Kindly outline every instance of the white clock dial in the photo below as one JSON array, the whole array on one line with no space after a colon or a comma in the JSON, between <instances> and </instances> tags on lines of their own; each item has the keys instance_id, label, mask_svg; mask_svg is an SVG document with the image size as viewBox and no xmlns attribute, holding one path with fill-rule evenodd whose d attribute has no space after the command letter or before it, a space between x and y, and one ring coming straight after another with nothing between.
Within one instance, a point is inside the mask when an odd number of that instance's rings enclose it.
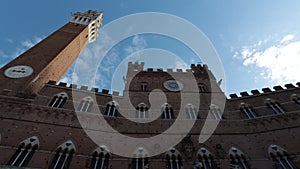
<instances>
[{"instance_id":1,"label":"white clock dial","mask_svg":"<svg viewBox=\"0 0 300 169\"><path fill-rule=\"evenodd\" d=\"M183 86L184 85L180 82L175 80L167 80L169 81L165 81L163 84L165 88L171 91L178 91L182 90Z\"/></svg>"},{"instance_id":2,"label":"white clock dial","mask_svg":"<svg viewBox=\"0 0 300 169\"><path fill-rule=\"evenodd\" d=\"M6 74L4 75L10 78L21 78L30 76L33 72L33 68L29 66L23 65L16 65L18 66L13 66L5 70L4 74Z\"/></svg>"}]
</instances>

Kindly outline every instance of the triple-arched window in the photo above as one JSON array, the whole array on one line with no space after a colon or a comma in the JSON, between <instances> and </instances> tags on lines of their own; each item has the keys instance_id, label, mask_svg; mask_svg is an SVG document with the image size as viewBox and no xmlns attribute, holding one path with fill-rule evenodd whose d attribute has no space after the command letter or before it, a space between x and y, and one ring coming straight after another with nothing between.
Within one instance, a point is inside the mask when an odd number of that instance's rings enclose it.
<instances>
[{"instance_id":1,"label":"triple-arched window","mask_svg":"<svg viewBox=\"0 0 300 169\"><path fill-rule=\"evenodd\" d=\"M149 167L149 161L146 152L143 147L139 147L135 153L134 153L131 164L131 169L148 169Z\"/></svg>"},{"instance_id":2,"label":"triple-arched window","mask_svg":"<svg viewBox=\"0 0 300 169\"><path fill-rule=\"evenodd\" d=\"M250 169L250 167L246 157L244 153L240 150L234 147L231 147L229 151L230 163L231 167L233 168L246 169Z\"/></svg>"},{"instance_id":3,"label":"triple-arched window","mask_svg":"<svg viewBox=\"0 0 300 169\"><path fill-rule=\"evenodd\" d=\"M67 93L63 92L56 94L51 101L48 106L51 107L60 108L64 107L63 106L66 102L68 98L68 97Z\"/></svg>"},{"instance_id":4,"label":"triple-arched window","mask_svg":"<svg viewBox=\"0 0 300 169\"><path fill-rule=\"evenodd\" d=\"M88 96L88 97L83 98L80 102L77 108L77 111L84 112L91 112L93 105L94 101L93 101L92 97Z\"/></svg>"},{"instance_id":5,"label":"triple-arched window","mask_svg":"<svg viewBox=\"0 0 300 169\"><path fill-rule=\"evenodd\" d=\"M117 107L118 109L118 104L114 101L112 101L108 103L105 110L104 115L114 117L118 116L118 112L119 114Z\"/></svg>"},{"instance_id":6,"label":"triple-arched window","mask_svg":"<svg viewBox=\"0 0 300 169\"><path fill-rule=\"evenodd\" d=\"M167 150L166 157L166 163L167 169L182 169L183 165L182 158L178 151L174 148L171 148L168 152Z\"/></svg>"},{"instance_id":7,"label":"triple-arched window","mask_svg":"<svg viewBox=\"0 0 300 169\"><path fill-rule=\"evenodd\" d=\"M107 169L109 168L109 164L110 154L106 146L101 146L99 147L94 151L91 161L89 169Z\"/></svg>"},{"instance_id":8,"label":"triple-arched window","mask_svg":"<svg viewBox=\"0 0 300 169\"><path fill-rule=\"evenodd\" d=\"M275 168L281 169L297 169L297 167L295 165L293 160L286 150L276 145L270 145L268 151L271 158L275 166Z\"/></svg>"},{"instance_id":9,"label":"triple-arched window","mask_svg":"<svg viewBox=\"0 0 300 169\"><path fill-rule=\"evenodd\" d=\"M56 152L48 169L67 169L69 168L74 154L76 149L72 141L70 140L67 141L59 146L56 151Z\"/></svg>"},{"instance_id":10,"label":"triple-arched window","mask_svg":"<svg viewBox=\"0 0 300 169\"><path fill-rule=\"evenodd\" d=\"M18 148L11 158L7 164L7 165L11 166L22 167L26 167L37 149L39 146L39 141L38 137L34 136L23 141L19 144Z\"/></svg>"},{"instance_id":11,"label":"triple-arched window","mask_svg":"<svg viewBox=\"0 0 300 169\"><path fill-rule=\"evenodd\" d=\"M257 117L257 115L252 106L250 106L244 103L241 103L240 105L240 109L242 113L243 118L246 119L251 119Z\"/></svg>"},{"instance_id":12,"label":"triple-arched window","mask_svg":"<svg viewBox=\"0 0 300 169\"><path fill-rule=\"evenodd\" d=\"M295 103L300 105L300 98L298 94L292 94L291 96L291 100L295 102Z\"/></svg>"},{"instance_id":13,"label":"triple-arched window","mask_svg":"<svg viewBox=\"0 0 300 169\"><path fill-rule=\"evenodd\" d=\"M212 119L218 120L222 120L223 118L222 113L221 115L221 111L220 109L217 105L211 104L209 111L208 117Z\"/></svg>"},{"instance_id":14,"label":"triple-arched window","mask_svg":"<svg viewBox=\"0 0 300 169\"><path fill-rule=\"evenodd\" d=\"M198 119L198 114L197 110L194 105L190 104L186 105L185 109L187 118L190 119L194 119L192 120Z\"/></svg>"},{"instance_id":15,"label":"triple-arched window","mask_svg":"<svg viewBox=\"0 0 300 169\"><path fill-rule=\"evenodd\" d=\"M194 168L197 169L217 169L217 165L213 157L210 152L206 148L202 147L198 150L197 156L197 160L196 160Z\"/></svg>"},{"instance_id":16,"label":"triple-arched window","mask_svg":"<svg viewBox=\"0 0 300 169\"><path fill-rule=\"evenodd\" d=\"M168 103L165 103L162 108L162 113L161 118L164 119L173 119L175 118L174 114L173 109Z\"/></svg>"},{"instance_id":17,"label":"triple-arched window","mask_svg":"<svg viewBox=\"0 0 300 169\"><path fill-rule=\"evenodd\" d=\"M265 102L268 107L272 110L273 114L282 114L286 112L280 104L279 102L274 101L269 98L267 98Z\"/></svg>"},{"instance_id":18,"label":"triple-arched window","mask_svg":"<svg viewBox=\"0 0 300 169\"><path fill-rule=\"evenodd\" d=\"M145 91L144 92L148 91L148 84L146 82L142 82L141 85L141 91Z\"/></svg>"},{"instance_id":19,"label":"triple-arched window","mask_svg":"<svg viewBox=\"0 0 300 169\"><path fill-rule=\"evenodd\" d=\"M140 119L144 119L149 118L148 106L144 103L140 103L136 108L136 118Z\"/></svg>"},{"instance_id":20,"label":"triple-arched window","mask_svg":"<svg viewBox=\"0 0 300 169\"><path fill-rule=\"evenodd\" d=\"M208 92L207 91L206 86L203 84L198 84L198 88L200 93Z\"/></svg>"}]
</instances>

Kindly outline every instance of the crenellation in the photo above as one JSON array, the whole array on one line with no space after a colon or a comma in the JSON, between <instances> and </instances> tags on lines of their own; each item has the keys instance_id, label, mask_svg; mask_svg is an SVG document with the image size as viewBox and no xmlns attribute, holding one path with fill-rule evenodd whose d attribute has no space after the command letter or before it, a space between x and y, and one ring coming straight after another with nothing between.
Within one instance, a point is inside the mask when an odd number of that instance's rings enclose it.
<instances>
[{"instance_id":1,"label":"crenellation","mask_svg":"<svg viewBox=\"0 0 300 169\"><path fill-rule=\"evenodd\" d=\"M153 68L149 68L148 67L147 72L153 72Z\"/></svg>"},{"instance_id":2,"label":"crenellation","mask_svg":"<svg viewBox=\"0 0 300 169\"><path fill-rule=\"evenodd\" d=\"M269 88L264 88L261 90L265 93L269 93L273 91Z\"/></svg>"},{"instance_id":3,"label":"crenellation","mask_svg":"<svg viewBox=\"0 0 300 169\"><path fill-rule=\"evenodd\" d=\"M240 92L240 95L243 97L249 96L248 92L246 91L242 92Z\"/></svg>"},{"instance_id":4,"label":"crenellation","mask_svg":"<svg viewBox=\"0 0 300 169\"><path fill-rule=\"evenodd\" d=\"M81 85L80 90L88 90L88 86L82 86Z\"/></svg>"},{"instance_id":5,"label":"crenellation","mask_svg":"<svg viewBox=\"0 0 300 169\"><path fill-rule=\"evenodd\" d=\"M254 95L257 95L262 94L256 89L252 90L251 89L251 93Z\"/></svg>"},{"instance_id":6,"label":"crenellation","mask_svg":"<svg viewBox=\"0 0 300 169\"><path fill-rule=\"evenodd\" d=\"M78 86L75 84L71 84L70 83L69 88L76 89L77 89Z\"/></svg>"},{"instance_id":7,"label":"crenellation","mask_svg":"<svg viewBox=\"0 0 300 169\"><path fill-rule=\"evenodd\" d=\"M288 89L292 89L296 87L294 85L290 83L291 84L285 84L285 87Z\"/></svg>"},{"instance_id":8,"label":"crenellation","mask_svg":"<svg viewBox=\"0 0 300 169\"><path fill-rule=\"evenodd\" d=\"M119 96L119 92L117 91L113 91L112 94L114 96Z\"/></svg>"},{"instance_id":9,"label":"crenellation","mask_svg":"<svg viewBox=\"0 0 300 169\"><path fill-rule=\"evenodd\" d=\"M46 83L52 85L56 85L57 82L52 80L50 80Z\"/></svg>"},{"instance_id":10,"label":"crenellation","mask_svg":"<svg viewBox=\"0 0 300 169\"><path fill-rule=\"evenodd\" d=\"M169 73L173 73L173 69L169 68L167 68L167 72Z\"/></svg>"},{"instance_id":11,"label":"crenellation","mask_svg":"<svg viewBox=\"0 0 300 169\"><path fill-rule=\"evenodd\" d=\"M237 94L230 94L231 99L233 99L238 98Z\"/></svg>"},{"instance_id":12,"label":"crenellation","mask_svg":"<svg viewBox=\"0 0 300 169\"><path fill-rule=\"evenodd\" d=\"M67 83L63 82L59 82L58 86L65 87L67 87Z\"/></svg>"},{"instance_id":13,"label":"crenellation","mask_svg":"<svg viewBox=\"0 0 300 169\"><path fill-rule=\"evenodd\" d=\"M278 91L285 90L281 87L283 86L275 86L272 88L276 91Z\"/></svg>"},{"instance_id":14,"label":"crenellation","mask_svg":"<svg viewBox=\"0 0 300 169\"><path fill-rule=\"evenodd\" d=\"M66 168L78 169L99 167L104 168L130 168L134 167L151 168L178 168L193 168L206 165L205 161L206 157L214 157L215 159L210 158L210 168L227 168L233 165L246 168L274 168L275 165L267 149L274 144L281 146L291 155L286 164L295 162L296 169L300 167L299 145L299 127L300 121L299 101L300 81L295 85L286 83L285 88L280 86L274 86L273 89L263 87L262 92L256 89L251 90L252 95L246 91L230 94L231 100L221 93L224 100L224 111L221 104L212 100L213 90L207 89L208 83L213 82L217 84L216 80L206 64L192 64L190 69L167 69L167 70L151 68L144 70L144 62L129 62L127 75L124 79L125 85L124 96L120 96L118 91L110 91L106 89L90 88L86 86L80 86L59 82L59 78L47 77L47 81L40 82L43 86L36 97L32 99L21 98L14 95L2 95L6 92L16 92L10 90L9 85L0 89L0 144L0 165L6 164L13 158L25 159L29 162L27 168L45 168L58 164ZM190 135L178 143L172 150L179 154L182 161L180 162L171 155L166 160L168 152L164 152L154 157L149 157L149 166L137 162L142 160L135 160L137 165L132 165L134 161L129 157L120 157L113 152L109 152L110 157L104 160L99 158L101 153L97 151L96 161L93 153L97 146L84 130L95 124L100 124L102 128L96 129L97 135L106 140L110 139L108 130L103 130L102 126L107 123L113 128L113 132L118 132L132 138L147 138L160 135L178 122L180 128L186 127L182 124L189 124L192 120L196 120L191 129L186 134ZM174 75L179 75L179 81L184 83L184 87L189 88L187 72L194 72L191 77L195 77L199 88L203 94L198 94L202 101L198 108L188 105L184 105L184 114L188 115L187 119L181 119L179 115L181 108L181 99L179 93L168 89L168 87L176 88L174 83L164 83ZM84 48L83 41L77 39L68 50L61 55L56 63L49 71L54 74L66 69L62 65L69 66L68 57L75 57L73 51ZM33 136L38 137L40 144L37 149L30 154L32 158L22 157L28 149L18 149L19 142ZM167 98L163 102L171 105L172 109L163 106L153 109L155 102L151 102L149 95L155 89L161 89ZM199 143L199 133L206 135L205 124L210 121L219 121L218 125L209 138L204 142ZM137 123L125 116L127 110L133 114L132 118L147 118L154 114L158 115L154 121L147 123ZM66 149L62 148L63 152L58 152L56 147L63 144L73 144L76 148L72 158L67 158ZM76 23L70 23L67 30L78 30L85 27ZM112 142L104 143L100 142L99 149L107 146L107 151L114 149ZM230 163L235 156L238 163L240 158L244 162L238 166ZM176 129L167 134L183 136L183 133ZM242 156L238 154L231 156L232 152L241 150L248 155ZM90 32L85 29L80 38L87 39ZM58 36L52 41L60 43L66 36ZM73 20L86 23L90 21L74 16ZM204 153L207 149L211 155L200 157L197 153ZM47 52L43 45L38 52L47 54L53 50ZM118 140L118 145L127 146L128 144L123 140ZM194 101L196 96L191 92L188 99ZM149 148L140 143L138 150ZM158 147L166 140L156 140ZM101 113L105 116L105 121L100 121ZM161 95L152 98L160 101ZM145 103L147 107L139 106L140 103ZM89 124L83 126L82 121ZM59 159L65 158L66 163ZM27 58L23 63L29 63ZM48 81L53 78L57 81ZM18 82L16 78L12 83ZM267 100L274 102L268 104ZM58 50L57 45L52 45ZM213 120L208 114L213 115ZM195 166L198 161L200 166ZM210 106L213 102L216 106ZM54 155L57 151L59 156ZM194 156L189 159L188 155ZM91 14L92 10L86 13ZM40 63L37 59L35 63ZM112 96L117 96L115 100ZM65 142L69 140L73 142ZM213 162L217 163L213 166Z\"/></svg>"},{"instance_id":15,"label":"crenellation","mask_svg":"<svg viewBox=\"0 0 300 169\"><path fill-rule=\"evenodd\" d=\"M101 93L105 94L109 94L109 90L105 89L104 90L103 88Z\"/></svg>"},{"instance_id":16,"label":"crenellation","mask_svg":"<svg viewBox=\"0 0 300 169\"><path fill-rule=\"evenodd\" d=\"M96 93L100 90L98 88L94 88L94 86L91 90L92 92L96 92Z\"/></svg>"}]
</instances>

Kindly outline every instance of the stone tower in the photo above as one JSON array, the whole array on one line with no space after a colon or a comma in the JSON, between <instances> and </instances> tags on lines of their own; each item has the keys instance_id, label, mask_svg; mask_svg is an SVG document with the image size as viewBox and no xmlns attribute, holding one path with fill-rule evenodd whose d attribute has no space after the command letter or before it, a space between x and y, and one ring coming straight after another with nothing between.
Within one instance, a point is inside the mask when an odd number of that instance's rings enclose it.
<instances>
[{"instance_id":1,"label":"stone tower","mask_svg":"<svg viewBox=\"0 0 300 169\"><path fill-rule=\"evenodd\" d=\"M12 96L18 96L26 98L31 97L37 93L49 80L54 80L58 81L64 74L88 43L95 41L97 37L97 32L102 24L102 12L92 11L90 10L84 13L79 12L72 15L70 22L66 24L33 47L25 52L0 69L0 92Z\"/></svg>"}]
</instances>

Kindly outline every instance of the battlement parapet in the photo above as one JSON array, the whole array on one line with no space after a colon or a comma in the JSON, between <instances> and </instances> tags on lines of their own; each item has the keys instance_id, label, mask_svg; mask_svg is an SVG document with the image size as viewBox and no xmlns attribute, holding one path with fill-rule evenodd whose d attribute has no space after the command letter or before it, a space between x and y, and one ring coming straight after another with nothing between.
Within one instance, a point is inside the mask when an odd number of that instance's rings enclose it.
<instances>
[{"instance_id":1,"label":"battlement parapet","mask_svg":"<svg viewBox=\"0 0 300 169\"><path fill-rule=\"evenodd\" d=\"M268 94L272 93L285 91L293 89L300 88L300 82L298 82L296 83L298 87L297 87L290 83L291 84L287 84L283 85L286 87L283 87L279 85L273 87L274 90L272 90L269 88L268 87L260 89L263 91L261 92L258 90L257 89L251 90L252 95L250 95L247 91L241 92L240 91L240 96L239 96L235 93L233 93L229 95L230 99L237 99L247 97L255 96L259 95Z\"/></svg>"},{"instance_id":2,"label":"battlement parapet","mask_svg":"<svg viewBox=\"0 0 300 169\"><path fill-rule=\"evenodd\" d=\"M120 96L118 91L112 91L112 93L110 93L110 91L106 89L102 89L101 93L98 88L92 87L94 88L89 89L88 86L82 86L78 87L78 85L74 84L72 84L68 85L68 84L64 82L59 82L57 85L57 82L52 80L50 80L46 85L50 86L61 87L71 90L69 89L73 89L83 91L92 92L98 94L112 95L116 96Z\"/></svg>"}]
</instances>

